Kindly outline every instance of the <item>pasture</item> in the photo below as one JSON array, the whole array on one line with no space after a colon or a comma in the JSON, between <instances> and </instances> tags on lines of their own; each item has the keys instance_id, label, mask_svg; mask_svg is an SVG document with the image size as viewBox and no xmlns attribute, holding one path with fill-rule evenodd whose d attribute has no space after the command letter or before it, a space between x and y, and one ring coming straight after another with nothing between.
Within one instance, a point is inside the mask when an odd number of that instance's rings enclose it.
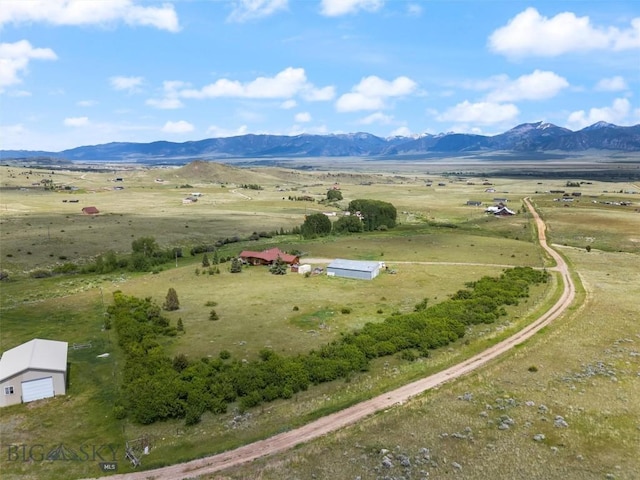
<instances>
[{"instance_id":1,"label":"pasture","mask_svg":"<svg viewBox=\"0 0 640 480\"><path fill-rule=\"evenodd\" d=\"M2 451L10 444L115 444L121 457L125 441L146 436L152 440L152 454L144 458L144 467L173 463L230 448L296 425L459 361L525 324L555 297L555 282L533 289L529 298L496 324L472 327L462 340L426 359L410 362L394 357L376 360L369 372L313 387L288 401L279 400L243 413L232 409L225 415L204 415L201 423L188 427L178 420L144 427L113 417L122 358L113 331L103 329L105 308L115 290L162 303L169 287L177 289L181 309L165 313L173 326L181 318L186 332L162 340L170 355L185 354L191 359L216 358L225 349L236 359L253 360L261 349L269 348L284 355L307 352L367 323L380 321L396 312L408 312L425 297L430 305L446 299L467 282L498 274L507 266L550 266L533 240L535 234L527 213L501 218L486 215L483 208L465 205L469 199L493 205L493 198L507 198L510 209L520 210L522 197L531 195L547 221L552 242L578 247L562 249L580 272L590 307L576 308L567 320L488 369L412 403L408 409L397 409L264 465L263 478L285 477L283 467L301 477L335 478L335 471L323 466L317 452L335 448L332 458L342 457L342 448L353 453L334 465L356 475L356 465L374 468L377 449L408 445L420 417L443 427L420 426L426 447L437 444L436 435L470 427L499 450L522 447L524 462L534 451L524 436L512 435L504 445L474 409L481 403L451 401L467 389L488 405L505 396L529 397L542 404L551 392L563 391L557 411L567 414L570 405L561 378L564 367L580 372L578 357L594 358L621 337L635 338L630 317L637 318L637 306L627 294L638 270L638 214L633 208L581 200L567 208L546 191L562 187L564 181L492 178L484 174L457 176L419 172L305 172L274 168L239 169L200 162L179 168L54 172L2 167L0 198L1 270L10 276L1 286L2 351L37 336L93 345L91 349L70 351L70 395L3 409ZM35 279L28 272L71 261L84 263L109 250L127 255L135 238L153 236L163 247L189 247L236 235L244 239L253 232L287 230L302 224L305 214L339 210L356 198L378 198L397 206L399 227L385 232L308 240L288 234L224 245L220 254L233 257L242 249L260 250L274 245L303 252L303 258L347 258L384 261L396 274L384 273L371 282L292 274L273 276L263 267L248 267L238 274L228 272L228 263L219 264L220 274L207 274L201 266L202 255L187 255L161 267L156 274L121 271L106 275L84 274ZM6 478L75 478L98 474L96 463L17 462L1 459ZM581 190L599 198L621 198L637 202L637 194L604 192L633 190L633 184L593 182ZM601 429L594 439L595 444L629 449L628 430L615 428L610 434ZM620 398L632 398L638 383L619 373ZM45 177L75 189L55 192L31 185ZM440 473L452 474L449 460L454 444L440 451ZM345 199L332 205L318 203L337 184ZM229 478L256 478L257 471L247 467L229 473ZM585 409L604 399L605 389L584 389L601 393L585 402ZM558 337L577 339L562 354ZM97 206L100 215L82 215L82 206ZM489 461L477 460L478 472L492 472ZM181 203L192 192L203 193L194 204ZM547 431L549 449L557 444L553 429ZM366 453L370 457L365 463L346 460ZM311 196L316 202L288 200L301 195ZM572 460L565 456L561 468L568 469ZM131 467L119 458L120 472ZM208 320L212 307L220 320ZM261 191L242 187L248 184L260 185ZM606 313L607 328L597 329ZM602 420L594 414L585 423ZM497 192L486 192L488 181ZM537 373L526 371L535 364Z\"/></svg>"}]
</instances>

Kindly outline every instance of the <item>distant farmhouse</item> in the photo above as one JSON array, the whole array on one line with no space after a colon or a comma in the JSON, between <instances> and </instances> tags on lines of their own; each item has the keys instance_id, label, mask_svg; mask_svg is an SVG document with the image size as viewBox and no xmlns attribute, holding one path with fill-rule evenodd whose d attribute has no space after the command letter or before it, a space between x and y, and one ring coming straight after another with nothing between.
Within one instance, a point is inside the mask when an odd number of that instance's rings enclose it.
<instances>
[{"instance_id":1,"label":"distant farmhouse","mask_svg":"<svg viewBox=\"0 0 640 480\"><path fill-rule=\"evenodd\" d=\"M497 216L507 216L514 215L517 213L507 207L502 203L499 203L498 205L487 207L485 211L487 213L491 213Z\"/></svg>"},{"instance_id":2,"label":"distant farmhouse","mask_svg":"<svg viewBox=\"0 0 640 480\"><path fill-rule=\"evenodd\" d=\"M0 360L0 407L62 395L66 394L67 364L67 356L68 346L67 342L39 339L35 339L4 352Z\"/></svg>"},{"instance_id":3,"label":"distant farmhouse","mask_svg":"<svg viewBox=\"0 0 640 480\"><path fill-rule=\"evenodd\" d=\"M384 262L372 261L361 261L342 259L336 259L327 266L327 276L331 276L358 279L371 280L378 276L381 268L384 268Z\"/></svg>"},{"instance_id":4,"label":"distant farmhouse","mask_svg":"<svg viewBox=\"0 0 640 480\"><path fill-rule=\"evenodd\" d=\"M241 252L239 256L243 261L251 265L269 265L276 261L279 257L284 262L290 265L297 264L299 263L299 256L289 254L282 252L279 248L275 247L270 249L259 252L246 250Z\"/></svg>"},{"instance_id":5,"label":"distant farmhouse","mask_svg":"<svg viewBox=\"0 0 640 480\"><path fill-rule=\"evenodd\" d=\"M95 215L100 213L98 209L94 206L87 206L89 207L84 207L82 208L82 212L85 214L91 215Z\"/></svg>"}]
</instances>

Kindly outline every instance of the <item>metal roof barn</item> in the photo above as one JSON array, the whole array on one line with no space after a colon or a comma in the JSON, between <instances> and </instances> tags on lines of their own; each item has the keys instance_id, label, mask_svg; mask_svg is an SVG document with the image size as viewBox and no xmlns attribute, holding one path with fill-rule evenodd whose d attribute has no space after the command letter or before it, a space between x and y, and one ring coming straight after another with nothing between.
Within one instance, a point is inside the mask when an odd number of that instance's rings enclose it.
<instances>
[{"instance_id":1,"label":"metal roof barn","mask_svg":"<svg viewBox=\"0 0 640 480\"><path fill-rule=\"evenodd\" d=\"M327 266L327 275L332 276L357 279L371 280L379 274L382 263L375 261L362 261L342 259L336 259Z\"/></svg>"},{"instance_id":2,"label":"metal roof barn","mask_svg":"<svg viewBox=\"0 0 640 480\"><path fill-rule=\"evenodd\" d=\"M68 346L67 342L39 339L35 339L4 352L0 361L0 407L23 402L27 402L66 394L67 355Z\"/></svg>"}]
</instances>

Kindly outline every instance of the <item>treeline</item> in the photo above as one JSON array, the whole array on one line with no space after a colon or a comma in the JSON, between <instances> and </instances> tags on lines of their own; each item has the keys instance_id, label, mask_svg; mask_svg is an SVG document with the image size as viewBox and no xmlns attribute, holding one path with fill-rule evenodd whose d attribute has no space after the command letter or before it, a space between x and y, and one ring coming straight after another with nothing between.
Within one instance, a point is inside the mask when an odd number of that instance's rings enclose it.
<instances>
[{"instance_id":1,"label":"treeline","mask_svg":"<svg viewBox=\"0 0 640 480\"><path fill-rule=\"evenodd\" d=\"M372 359L397 354L408 360L429 356L430 350L444 346L464 336L467 326L480 323L491 323L506 313L505 305L514 305L527 296L531 285L547 281L548 273L525 267L507 269L498 277L486 277L471 283L442 303L428 307L426 299L419 303L411 313L394 315L379 323L367 323L364 327L309 353L285 358L266 348L259 352L259 360L247 362L231 359L226 351L216 359L207 358L191 361L181 354L172 360L165 354L157 339L159 335L172 334L173 330L160 314L160 310L147 299L142 300L117 293L109 313L117 332L119 342L127 356L121 392L122 398L116 409L122 416L126 411L134 421L145 424L168 418L184 418L187 424L197 423L204 412L223 413L233 401L243 410L279 398L287 399L313 385L347 377L357 372L366 371Z\"/></svg>"},{"instance_id":2,"label":"treeline","mask_svg":"<svg viewBox=\"0 0 640 480\"><path fill-rule=\"evenodd\" d=\"M154 237L142 237L132 241L132 250L130 254L118 254L111 250L97 256L91 261L85 264L67 261L50 269L36 269L29 274L33 278L44 278L56 275L87 273L105 274L120 271L148 272L161 270L163 265L183 257L184 253L182 247L161 248ZM254 232L244 238L236 235L219 239L211 243L200 244L190 247L189 254L193 256L203 253L215 252L226 245L247 241L255 241L265 238L272 238L279 235L300 235L300 227L295 226L290 231L283 228L278 230ZM220 263L232 260L231 256L219 256Z\"/></svg>"}]
</instances>

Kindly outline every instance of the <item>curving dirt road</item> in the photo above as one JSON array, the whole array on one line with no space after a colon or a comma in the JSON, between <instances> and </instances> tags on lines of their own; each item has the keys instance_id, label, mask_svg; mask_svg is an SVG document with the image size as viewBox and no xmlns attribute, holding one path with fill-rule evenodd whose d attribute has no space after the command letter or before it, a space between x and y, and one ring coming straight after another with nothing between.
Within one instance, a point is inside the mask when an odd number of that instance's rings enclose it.
<instances>
[{"instance_id":1,"label":"curving dirt road","mask_svg":"<svg viewBox=\"0 0 640 480\"><path fill-rule=\"evenodd\" d=\"M435 387L469 373L529 338L542 328L558 317L569 307L575 296L575 286L571 278L567 265L559 254L546 244L546 226L527 197L525 203L532 214L537 226L539 243L557 263L553 269L560 273L564 287L561 297L549 310L534 322L514 335L479 354L467 360L435 374L340 411L324 417L298 428L236 449L200 459L152 470L102 477L111 480L121 479L142 480L153 478L172 480L179 480L213 473L263 457L285 451L299 444L307 442L356 422L372 414L396 405L400 405L411 398Z\"/></svg>"}]
</instances>

